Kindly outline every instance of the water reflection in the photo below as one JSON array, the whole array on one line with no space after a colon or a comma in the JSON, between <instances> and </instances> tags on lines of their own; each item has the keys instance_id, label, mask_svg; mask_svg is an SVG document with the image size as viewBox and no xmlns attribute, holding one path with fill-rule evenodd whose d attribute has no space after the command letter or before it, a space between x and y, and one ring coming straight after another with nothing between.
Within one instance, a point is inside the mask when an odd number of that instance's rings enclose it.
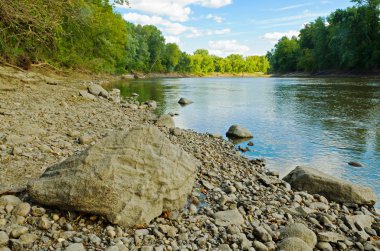
<instances>
[{"instance_id":1,"label":"water reflection","mask_svg":"<svg viewBox=\"0 0 380 251\"><path fill-rule=\"evenodd\" d=\"M159 102L158 113L179 113L175 120L177 126L202 132L218 133L224 135L231 124L239 124L249 129L256 136L251 140L255 143L245 155L251 158L266 158L269 168L277 170L283 175L290 171L297 165L308 165L335 176L359 183L372 186L380 195L380 81L375 79L276 79L260 78L252 79L226 78L220 79L170 79L142 80L117 83L113 86L121 89L122 95L129 96L134 92L140 94L140 101L153 99ZM182 107L176 102L183 96L195 102L191 105ZM363 168L351 167L346 164L351 161L355 161L365 164ZM241 148L246 148L247 142L240 142Z\"/></svg>"}]
</instances>

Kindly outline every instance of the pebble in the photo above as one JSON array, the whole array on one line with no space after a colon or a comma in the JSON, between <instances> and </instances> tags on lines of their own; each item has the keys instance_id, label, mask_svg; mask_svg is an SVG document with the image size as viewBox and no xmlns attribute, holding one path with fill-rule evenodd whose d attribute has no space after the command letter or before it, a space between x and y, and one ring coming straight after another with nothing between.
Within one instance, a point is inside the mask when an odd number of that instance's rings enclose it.
<instances>
[{"instance_id":1,"label":"pebble","mask_svg":"<svg viewBox=\"0 0 380 251\"><path fill-rule=\"evenodd\" d=\"M9 240L9 238L8 234L4 231L0 231L0 247L3 246L7 245Z\"/></svg>"},{"instance_id":2,"label":"pebble","mask_svg":"<svg viewBox=\"0 0 380 251\"><path fill-rule=\"evenodd\" d=\"M24 226L17 226L13 228L10 234L12 238L18 238L22 235L28 232L29 228Z\"/></svg>"},{"instance_id":3,"label":"pebble","mask_svg":"<svg viewBox=\"0 0 380 251\"><path fill-rule=\"evenodd\" d=\"M21 203L19 204L15 207L15 208L12 213L15 215L20 216L26 217L29 213L31 209L31 207L29 203Z\"/></svg>"}]
</instances>

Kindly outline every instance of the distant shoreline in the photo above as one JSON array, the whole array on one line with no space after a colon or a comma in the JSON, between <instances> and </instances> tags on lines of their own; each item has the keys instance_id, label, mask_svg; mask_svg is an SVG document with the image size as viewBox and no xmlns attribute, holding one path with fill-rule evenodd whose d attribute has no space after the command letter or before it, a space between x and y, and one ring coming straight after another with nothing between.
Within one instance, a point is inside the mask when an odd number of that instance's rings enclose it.
<instances>
[{"instance_id":1,"label":"distant shoreline","mask_svg":"<svg viewBox=\"0 0 380 251\"><path fill-rule=\"evenodd\" d=\"M302 72L283 73L283 74L279 73L271 74L270 77L289 78L297 77L298 78L364 78L380 78L380 72L337 72L323 71L325 72L310 73Z\"/></svg>"},{"instance_id":2,"label":"distant shoreline","mask_svg":"<svg viewBox=\"0 0 380 251\"><path fill-rule=\"evenodd\" d=\"M166 78L257 78L261 77L268 78L380 78L380 72L323 72L315 73L295 72L290 73L282 73L284 74L277 73L273 74L257 73L215 73L202 75L202 74L175 73L155 73L141 74L143 73L121 75L120 78L124 80L129 79L143 79Z\"/></svg>"}]
</instances>

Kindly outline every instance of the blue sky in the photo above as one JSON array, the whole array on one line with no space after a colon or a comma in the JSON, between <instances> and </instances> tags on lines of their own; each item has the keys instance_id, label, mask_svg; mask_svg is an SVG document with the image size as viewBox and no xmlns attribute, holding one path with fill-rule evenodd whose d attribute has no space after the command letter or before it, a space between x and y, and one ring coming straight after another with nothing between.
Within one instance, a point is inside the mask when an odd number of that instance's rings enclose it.
<instances>
[{"instance_id":1,"label":"blue sky","mask_svg":"<svg viewBox=\"0 0 380 251\"><path fill-rule=\"evenodd\" d=\"M234 53L246 55L265 55L267 51L271 49L280 37L296 35L305 23L313 21L319 16L326 16L337 8L343 9L353 5L349 0L318 0L314 1L290 0L277 1L273 0L259 1L251 0L135 0L130 0L130 7L117 6L117 11L121 13L125 20L138 24L152 24L158 27L163 33L167 42L176 42L182 50L192 54L198 48L207 49L213 54L224 56Z\"/></svg>"}]
</instances>

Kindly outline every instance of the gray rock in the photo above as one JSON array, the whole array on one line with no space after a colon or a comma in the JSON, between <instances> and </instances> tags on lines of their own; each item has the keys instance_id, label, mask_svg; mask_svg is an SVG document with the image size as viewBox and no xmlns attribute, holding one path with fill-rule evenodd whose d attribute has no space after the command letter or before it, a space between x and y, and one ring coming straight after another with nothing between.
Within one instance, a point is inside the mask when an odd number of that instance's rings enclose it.
<instances>
[{"instance_id":1,"label":"gray rock","mask_svg":"<svg viewBox=\"0 0 380 251\"><path fill-rule=\"evenodd\" d=\"M346 237L338 233L332 232L319 232L317 233L318 241L324 242L328 242L337 243L339 241L344 241Z\"/></svg>"},{"instance_id":2,"label":"gray rock","mask_svg":"<svg viewBox=\"0 0 380 251\"><path fill-rule=\"evenodd\" d=\"M220 226L228 226L232 224L238 226L244 223L244 219L243 217L237 209L232 209L234 210L222 211L218 212L214 214L215 221L215 225L216 224Z\"/></svg>"},{"instance_id":3,"label":"gray rock","mask_svg":"<svg viewBox=\"0 0 380 251\"><path fill-rule=\"evenodd\" d=\"M182 97L178 102L179 104L183 105L187 105L192 103L194 102L190 100Z\"/></svg>"},{"instance_id":4,"label":"gray rock","mask_svg":"<svg viewBox=\"0 0 380 251\"><path fill-rule=\"evenodd\" d=\"M358 241L363 242L367 241L370 237L365 231L356 231L358 232L354 232L356 233L354 234L356 238Z\"/></svg>"},{"instance_id":5,"label":"gray rock","mask_svg":"<svg viewBox=\"0 0 380 251\"><path fill-rule=\"evenodd\" d=\"M268 251L268 249L266 245L259 241L255 240L253 243L253 248L254 246L255 250L260 251Z\"/></svg>"},{"instance_id":6,"label":"gray rock","mask_svg":"<svg viewBox=\"0 0 380 251\"><path fill-rule=\"evenodd\" d=\"M17 197L13 195L5 195L0 197L0 206L4 206L5 207L7 205L17 206L19 204L23 202Z\"/></svg>"},{"instance_id":7,"label":"gray rock","mask_svg":"<svg viewBox=\"0 0 380 251\"><path fill-rule=\"evenodd\" d=\"M30 213L31 207L29 203L27 203L23 202L23 203L18 204L12 212L12 214L17 216L21 216L25 217L26 216Z\"/></svg>"},{"instance_id":8,"label":"gray rock","mask_svg":"<svg viewBox=\"0 0 380 251\"><path fill-rule=\"evenodd\" d=\"M283 229L281 230L280 237L282 239L284 239L292 237L298 238L304 241L310 248L314 248L317 242L317 238L314 232L306 227L304 224L299 223L295 223L287 226Z\"/></svg>"},{"instance_id":9,"label":"gray rock","mask_svg":"<svg viewBox=\"0 0 380 251\"><path fill-rule=\"evenodd\" d=\"M83 244L79 243L74 243L76 244L72 244L68 246L65 250L66 251L86 251L86 250Z\"/></svg>"},{"instance_id":10,"label":"gray rock","mask_svg":"<svg viewBox=\"0 0 380 251\"><path fill-rule=\"evenodd\" d=\"M148 107L152 109L156 109L157 107L157 102L153 100L149 101L145 102L145 103Z\"/></svg>"},{"instance_id":11,"label":"gray rock","mask_svg":"<svg viewBox=\"0 0 380 251\"><path fill-rule=\"evenodd\" d=\"M253 230L253 234L261 240L265 242L273 241L272 240L272 238L270 234L262 227L258 227Z\"/></svg>"},{"instance_id":12,"label":"gray rock","mask_svg":"<svg viewBox=\"0 0 380 251\"><path fill-rule=\"evenodd\" d=\"M347 215L343 217L343 219L344 223L353 230L358 231L356 230L361 231L365 230L365 228L371 228L372 224L374 220L373 217L372 217L368 215L357 215L349 216L351 215Z\"/></svg>"},{"instance_id":13,"label":"gray rock","mask_svg":"<svg viewBox=\"0 0 380 251\"><path fill-rule=\"evenodd\" d=\"M81 154L73 156L65 161L48 168L41 177L28 183L28 192L33 199L41 204L59 207L65 209L86 212L105 216L111 223L129 226L148 223L164 211L171 211L183 208L192 189L196 175L198 161L178 147L172 144L160 130L153 126L140 126L125 132L115 132L104 138Z\"/></svg>"},{"instance_id":14,"label":"gray rock","mask_svg":"<svg viewBox=\"0 0 380 251\"><path fill-rule=\"evenodd\" d=\"M38 224L38 227L43 230L47 230L50 229L51 225L51 222L45 217L41 217Z\"/></svg>"},{"instance_id":15,"label":"gray rock","mask_svg":"<svg viewBox=\"0 0 380 251\"><path fill-rule=\"evenodd\" d=\"M229 129L226 134L227 137L236 138L252 138L253 136L251 132L250 132L246 129L238 125L232 125Z\"/></svg>"},{"instance_id":16,"label":"gray rock","mask_svg":"<svg viewBox=\"0 0 380 251\"><path fill-rule=\"evenodd\" d=\"M37 240L38 236L35 234L27 233L20 236L19 239L11 239L12 245L12 249L15 250L21 250L30 249L33 245L33 243Z\"/></svg>"},{"instance_id":17,"label":"gray rock","mask_svg":"<svg viewBox=\"0 0 380 251\"><path fill-rule=\"evenodd\" d=\"M12 238L18 238L22 235L27 233L29 229L27 228L29 227L22 226L18 226L16 225L12 230L10 234Z\"/></svg>"},{"instance_id":18,"label":"gray rock","mask_svg":"<svg viewBox=\"0 0 380 251\"><path fill-rule=\"evenodd\" d=\"M95 96L91 94L84 90L80 90L82 91L79 91L79 95L86 99L93 100L97 99L96 98Z\"/></svg>"},{"instance_id":19,"label":"gray rock","mask_svg":"<svg viewBox=\"0 0 380 251\"><path fill-rule=\"evenodd\" d=\"M319 250L326 251L333 251L333 247L329 244L331 243L325 242L318 242L317 247Z\"/></svg>"},{"instance_id":20,"label":"gray rock","mask_svg":"<svg viewBox=\"0 0 380 251\"><path fill-rule=\"evenodd\" d=\"M293 189L301 191L306 191L312 194L320 194L324 196L330 200L335 201L341 203L351 203L363 205L374 205L377 199L375 194L370 188L352 184L328 175L309 167L301 167L299 166L291 172L283 179L291 185Z\"/></svg>"},{"instance_id":21,"label":"gray rock","mask_svg":"<svg viewBox=\"0 0 380 251\"><path fill-rule=\"evenodd\" d=\"M157 126L164 127L172 128L175 127L175 123L173 118L171 118L173 117L167 114L164 115L160 116L155 123Z\"/></svg>"},{"instance_id":22,"label":"gray rock","mask_svg":"<svg viewBox=\"0 0 380 251\"><path fill-rule=\"evenodd\" d=\"M94 139L94 137L92 135L88 134L83 134L83 135L79 137L79 143L83 145L86 144L90 144Z\"/></svg>"},{"instance_id":23,"label":"gray rock","mask_svg":"<svg viewBox=\"0 0 380 251\"><path fill-rule=\"evenodd\" d=\"M0 247L0 251L10 251L12 250L7 247Z\"/></svg>"},{"instance_id":24,"label":"gray rock","mask_svg":"<svg viewBox=\"0 0 380 251\"><path fill-rule=\"evenodd\" d=\"M9 237L7 233L3 231L0 231L0 247L3 246L7 245L9 240Z\"/></svg>"},{"instance_id":25,"label":"gray rock","mask_svg":"<svg viewBox=\"0 0 380 251\"><path fill-rule=\"evenodd\" d=\"M232 251L232 250L229 246L228 244L222 244L218 246L217 251Z\"/></svg>"},{"instance_id":26,"label":"gray rock","mask_svg":"<svg viewBox=\"0 0 380 251\"><path fill-rule=\"evenodd\" d=\"M287 251L312 251L313 249L308 245L302 239L294 237L290 237L283 240L278 244L278 250Z\"/></svg>"},{"instance_id":27,"label":"gray rock","mask_svg":"<svg viewBox=\"0 0 380 251\"><path fill-rule=\"evenodd\" d=\"M88 88L88 92L93 95L96 96L101 96L105 98L108 98L109 96L109 94L104 88L97 84L91 84Z\"/></svg>"}]
</instances>

